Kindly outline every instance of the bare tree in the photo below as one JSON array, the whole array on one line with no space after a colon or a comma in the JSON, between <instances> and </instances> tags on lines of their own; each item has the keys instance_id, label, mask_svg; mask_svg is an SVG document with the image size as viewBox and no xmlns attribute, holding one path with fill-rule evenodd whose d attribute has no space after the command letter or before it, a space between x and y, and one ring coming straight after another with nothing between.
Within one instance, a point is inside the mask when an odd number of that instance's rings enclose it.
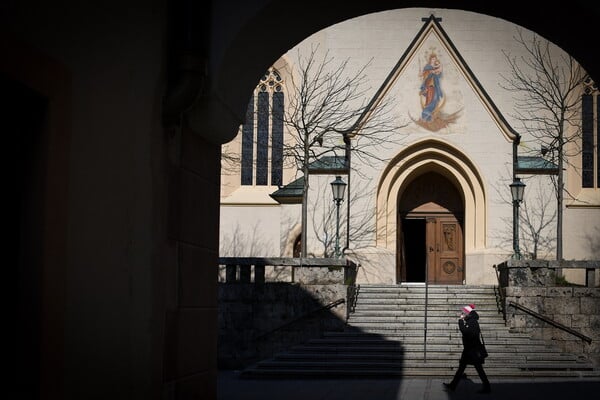
<instances>
[{"instance_id":1,"label":"bare tree","mask_svg":"<svg viewBox=\"0 0 600 400\"><path fill-rule=\"evenodd\" d=\"M579 116L582 85L589 76L572 57L567 55L557 56L549 42L534 35L531 40L525 38L520 30L515 38L525 51L525 55L518 57L511 56L509 52L503 52L510 68L510 76L504 78L502 87L516 94L515 117L522 125L523 129L538 141L544 153L550 160L558 165L558 175L550 177L554 184L557 206L556 259L561 260L563 256L562 236L563 222L563 201L565 193L563 172L571 157L580 150L581 129Z\"/></svg>"},{"instance_id":2,"label":"bare tree","mask_svg":"<svg viewBox=\"0 0 600 400\"><path fill-rule=\"evenodd\" d=\"M522 204L519 208L519 223L520 241L522 249L533 259L537 259L540 254L551 254L555 249L556 238L552 233L552 228L556 222L557 212L555 207L552 203L553 197L548 191L544 189L544 185L542 181L543 177L537 177L537 179L530 179L527 180L530 181ZM512 246L512 219L504 219L505 225L505 229L498 231L498 237L501 241L501 245L508 247ZM512 200L510 192L507 189L510 179L505 179L500 185L496 186L496 190L502 203L512 205ZM507 172L507 176L512 175Z\"/></svg>"},{"instance_id":3,"label":"bare tree","mask_svg":"<svg viewBox=\"0 0 600 400\"><path fill-rule=\"evenodd\" d=\"M239 172L239 166L241 162L241 156L237 153L232 151L225 145L223 144L221 154L221 169L222 173L229 174L234 174Z\"/></svg>"},{"instance_id":4,"label":"bare tree","mask_svg":"<svg viewBox=\"0 0 600 400\"><path fill-rule=\"evenodd\" d=\"M532 259L537 259L540 252L548 254L555 249L555 237L547 234L547 231L556 220L557 214L557 210L551 205L552 197L547 195L547 193L538 182L536 192L532 193L530 188L530 194L523 199L523 204L520 208L521 215L519 219L523 229L519 230L522 232L522 246L527 253L531 254Z\"/></svg>"},{"instance_id":5,"label":"bare tree","mask_svg":"<svg viewBox=\"0 0 600 400\"><path fill-rule=\"evenodd\" d=\"M309 164L325 155L340 155L349 150L353 156L368 162L379 159L382 147L398 141L401 136L399 129L408 124L398 124L398 119L393 115L390 97L382 101L375 96L371 102L366 101L371 89L367 86L366 71L370 61L353 73L347 74L350 68L348 58L337 65L327 51L321 58L317 47L312 47L308 55L302 55L299 50L298 81L293 79L288 87L287 105L283 114L284 123L293 135L293 142L284 144L284 156L288 162L293 162L304 178L304 187L302 203L302 244L301 257L306 257L307 198L309 186Z\"/></svg>"}]
</instances>

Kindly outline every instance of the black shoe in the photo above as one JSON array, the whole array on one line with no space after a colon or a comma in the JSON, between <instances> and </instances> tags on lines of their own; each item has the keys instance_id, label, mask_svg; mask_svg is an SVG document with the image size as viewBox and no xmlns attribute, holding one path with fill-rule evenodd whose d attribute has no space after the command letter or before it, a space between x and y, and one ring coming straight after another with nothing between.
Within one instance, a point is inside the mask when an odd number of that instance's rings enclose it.
<instances>
[{"instance_id":1,"label":"black shoe","mask_svg":"<svg viewBox=\"0 0 600 400\"><path fill-rule=\"evenodd\" d=\"M464 373L461 375L461 379L467 379L467 375L468 374Z\"/></svg>"},{"instance_id":2,"label":"black shoe","mask_svg":"<svg viewBox=\"0 0 600 400\"><path fill-rule=\"evenodd\" d=\"M485 387L476 392L478 393L481 394L487 394L491 393L491 388L489 387Z\"/></svg>"},{"instance_id":3,"label":"black shoe","mask_svg":"<svg viewBox=\"0 0 600 400\"><path fill-rule=\"evenodd\" d=\"M456 389L455 388L452 384L447 383L443 383L444 390L448 392L452 392Z\"/></svg>"}]
</instances>

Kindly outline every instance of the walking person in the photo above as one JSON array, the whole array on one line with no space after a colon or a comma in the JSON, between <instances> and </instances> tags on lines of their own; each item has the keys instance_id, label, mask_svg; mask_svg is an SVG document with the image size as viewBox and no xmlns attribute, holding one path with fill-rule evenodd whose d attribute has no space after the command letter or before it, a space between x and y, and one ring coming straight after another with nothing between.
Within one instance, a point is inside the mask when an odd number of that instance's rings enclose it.
<instances>
[{"instance_id":1,"label":"walking person","mask_svg":"<svg viewBox=\"0 0 600 400\"><path fill-rule=\"evenodd\" d=\"M480 339L481 333L479 325L479 316L475 309L475 304L470 304L462 308L462 312L458 321L458 325L462 335L463 349L457 370L453 379L450 383L443 383L445 391L454 391L463 375L467 365L473 365L477 372L482 382L482 387L477 393L490 393L492 388L483 367L486 355L485 348Z\"/></svg>"}]
</instances>

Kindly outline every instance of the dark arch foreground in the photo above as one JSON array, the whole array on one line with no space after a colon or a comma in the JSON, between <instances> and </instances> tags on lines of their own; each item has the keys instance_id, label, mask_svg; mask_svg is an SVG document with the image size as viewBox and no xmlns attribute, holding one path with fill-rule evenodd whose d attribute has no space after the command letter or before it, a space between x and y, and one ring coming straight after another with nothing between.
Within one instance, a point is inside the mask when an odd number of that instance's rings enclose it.
<instances>
[{"instance_id":1,"label":"dark arch foreground","mask_svg":"<svg viewBox=\"0 0 600 400\"><path fill-rule=\"evenodd\" d=\"M546 2L534 2L524 7L522 1L512 0L498 2L461 0L432 1L420 0L395 0L354 1L334 0L327 1L311 0L293 2L282 0L272 0L248 18L247 22L229 44L219 65L216 85L225 102L230 105L236 115L243 115L247 101L246 95L254 88L257 78L282 54L313 33L339 22L370 13L393 9L422 7L432 9L453 9L469 11L497 17L524 27L539 34L560 47L575 58L590 74L597 83L600 79L600 66L590 41L599 36L595 22L600 15L600 7L584 0L573 0L560 7L551 7ZM239 67L242 59L244 68ZM254 46L259 41L262 46Z\"/></svg>"}]
</instances>

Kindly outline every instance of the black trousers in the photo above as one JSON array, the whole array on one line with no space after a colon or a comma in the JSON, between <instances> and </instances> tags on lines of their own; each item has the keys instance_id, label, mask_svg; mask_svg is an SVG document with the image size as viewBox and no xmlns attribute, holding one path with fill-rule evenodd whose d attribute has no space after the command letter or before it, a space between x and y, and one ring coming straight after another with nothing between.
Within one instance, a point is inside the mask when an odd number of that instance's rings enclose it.
<instances>
[{"instance_id":1,"label":"black trousers","mask_svg":"<svg viewBox=\"0 0 600 400\"><path fill-rule=\"evenodd\" d=\"M467 366L466 362L460 361L459 366L457 370L453 379L450 384L453 388L456 388ZM479 363L473 365L477 372L483 384L483 388L490 388L490 383L484 370L483 365Z\"/></svg>"}]
</instances>

